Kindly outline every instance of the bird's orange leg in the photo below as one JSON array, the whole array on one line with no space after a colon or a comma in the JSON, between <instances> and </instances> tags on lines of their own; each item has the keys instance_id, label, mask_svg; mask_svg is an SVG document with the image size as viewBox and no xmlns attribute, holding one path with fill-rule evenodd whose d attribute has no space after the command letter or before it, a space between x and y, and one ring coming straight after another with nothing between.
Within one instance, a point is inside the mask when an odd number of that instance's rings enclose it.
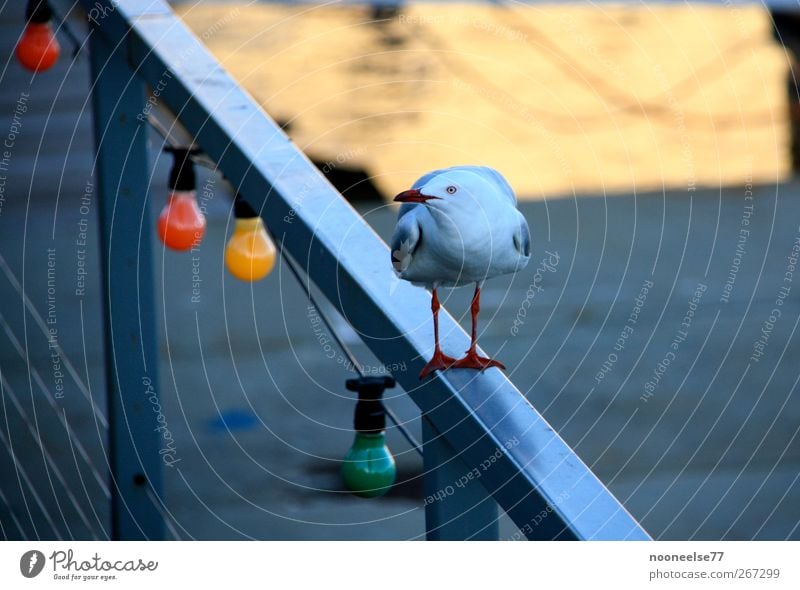
<instances>
[{"instance_id":1,"label":"bird's orange leg","mask_svg":"<svg viewBox=\"0 0 800 590\"><path fill-rule=\"evenodd\" d=\"M423 369L420 374L420 380L424 379L428 375L435 370L443 370L449 367L455 362L454 358L442 353L439 343L438 314L440 307L436 288L433 288L432 293L431 308L433 316L435 345L434 353L432 358Z\"/></svg>"},{"instance_id":2,"label":"bird's orange leg","mask_svg":"<svg viewBox=\"0 0 800 590\"><path fill-rule=\"evenodd\" d=\"M480 284L477 284L473 297L471 307L472 324L471 335L471 344L464 358L455 361L452 366L454 368L470 368L482 371L490 367L497 367L505 370L505 366L498 361L484 357L479 356L476 351L477 341L477 317L480 310Z\"/></svg>"}]
</instances>

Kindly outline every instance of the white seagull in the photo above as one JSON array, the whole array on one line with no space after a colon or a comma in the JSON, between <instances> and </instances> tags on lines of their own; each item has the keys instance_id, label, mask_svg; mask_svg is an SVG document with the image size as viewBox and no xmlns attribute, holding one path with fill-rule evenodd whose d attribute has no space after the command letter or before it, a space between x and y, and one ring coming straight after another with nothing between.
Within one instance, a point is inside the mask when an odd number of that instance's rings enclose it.
<instances>
[{"instance_id":1,"label":"white seagull","mask_svg":"<svg viewBox=\"0 0 800 590\"><path fill-rule=\"evenodd\" d=\"M484 280L495 276L517 272L526 266L530 258L530 233L526 220L516 207L517 201L512 188L501 174L492 168L480 166L456 166L427 173L414 183L413 188L397 195L394 200L402 203L391 245L393 267L399 278L431 289L435 345L433 356L420 373L421 380L435 370L443 370L451 367L483 370L493 366L506 369L499 361L479 356L476 351L477 318L480 308L480 293ZM476 283L471 306L472 325L470 346L464 358L457 360L442 353L439 343L438 324L439 302L436 289L441 286L456 287Z\"/></svg>"}]
</instances>

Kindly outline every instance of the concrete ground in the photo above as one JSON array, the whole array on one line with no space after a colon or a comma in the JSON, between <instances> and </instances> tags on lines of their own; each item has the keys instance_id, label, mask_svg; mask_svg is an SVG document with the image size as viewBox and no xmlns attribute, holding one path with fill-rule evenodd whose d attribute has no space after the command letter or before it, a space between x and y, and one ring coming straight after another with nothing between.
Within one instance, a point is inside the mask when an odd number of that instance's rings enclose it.
<instances>
[{"instance_id":1,"label":"concrete ground","mask_svg":"<svg viewBox=\"0 0 800 590\"><path fill-rule=\"evenodd\" d=\"M753 187L753 200L743 186L606 198L587 196L522 203L533 234L533 260L524 273L487 283L483 300L481 345L504 360L513 381L654 536L663 539L800 539L800 403L794 393L800 374L800 347L794 335L800 316L799 286L785 281L800 218L797 183ZM203 172L209 227L197 259L156 248L156 293L162 357L160 394L179 460L166 474L165 502L179 537L189 539L413 539L424 534L419 458L394 429L388 435L399 465L399 484L383 499L362 500L342 491L338 462L350 444L353 398L342 386L350 374L335 349L331 359L308 319L305 295L282 264L266 280L251 286L227 276L221 261L231 211L223 181ZM0 137L17 125L0 213L0 372L3 376L0 436L0 533L6 538L106 538L109 508L102 489L105 478L104 379L95 195L90 189L93 153L87 100L88 64L84 54L70 67L65 59L50 73L32 79L11 62L3 75ZM385 239L392 230L394 209L381 203L358 205L365 218ZM153 151L153 215L164 203L167 163ZM468 327L468 289L446 292L445 306ZM418 433L418 412L400 390L387 402ZM336 324L364 364L377 364L340 320ZM64 353L57 368L43 328L54 327ZM87 250L86 293L77 295L79 249ZM3 13L2 56L12 51L11 18ZM201 277L199 303L191 300L195 265ZM85 246L77 245L85 218L88 229ZM515 529L504 521L502 535L509 538ZM791 287L780 306L781 287Z\"/></svg>"}]
</instances>

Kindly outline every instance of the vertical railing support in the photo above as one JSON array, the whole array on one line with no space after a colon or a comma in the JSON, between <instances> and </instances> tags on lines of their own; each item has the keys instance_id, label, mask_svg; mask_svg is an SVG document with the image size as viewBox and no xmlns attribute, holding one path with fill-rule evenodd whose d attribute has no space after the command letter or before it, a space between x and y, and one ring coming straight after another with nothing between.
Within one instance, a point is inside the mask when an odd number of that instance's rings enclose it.
<instances>
[{"instance_id":1,"label":"vertical railing support","mask_svg":"<svg viewBox=\"0 0 800 590\"><path fill-rule=\"evenodd\" d=\"M97 153L96 169L99 187L99 211L105 331L109 433L109 457L112 481L112 538L125 540L144 539L162 539L164 523L148 489L160 497L162 486L162 463L159 451L158 352L156 336L153 273L151 245L152 236L148 192L148 158L146 148L146 128L140 117L145 103L144 89L125 59L125 43L113 49L94 29L91 33L91 63L95 137Z\"/></svg>"},{"instance_id":2,"label":"vertical railing support","mask_svg":"<svg viewBox=\"0 0 800 590\"><path fill-rule=\"evenodd\" d=\"M457 453L427 420L423 418L423 436L426 525L426 536L428 540L498 540L498 513L497 504L480 483L480 466L474 469L470 468L459 458Z\"/></svg>"}]
</instances>

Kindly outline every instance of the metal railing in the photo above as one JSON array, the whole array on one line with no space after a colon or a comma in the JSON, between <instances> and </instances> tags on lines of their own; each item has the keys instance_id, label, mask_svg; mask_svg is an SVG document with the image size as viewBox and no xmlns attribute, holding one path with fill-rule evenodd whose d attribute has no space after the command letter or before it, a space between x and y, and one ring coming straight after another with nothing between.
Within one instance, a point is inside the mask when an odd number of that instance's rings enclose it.
<instances>
[{"instance_id":1,"label":"metal railing","mask_svg":"<svg viewBox=\"0 0 800 590\"><path fill-rule=\"evenodd\" d=\"M91 20L90 42L101 227L109 397L110 461L112 472L112 537L122 539L163 538L164 523L159 506L162 488L161 462L157 452L156 415L139 403L145 383L159 383L154 303L145 124L146 85L158 91L158 96L256 210L283 246L386 366L404 362L411 368L395 376L422 412L426 496L440 498L426 504L426 530L428 539L497 539L499 504L529 539L650 539L644 530L501 372L452 371L421 383L416 378L432 343L428 293L403 282L389 295L392 274L387 247L328 181L161 0L80 0L85 7L103 17ZM445 312L439 316L448 349L467 349L469 338ZM480 472L480 478L468 477L488 461L491 467Z\"/></svg>"}]
</instances>

